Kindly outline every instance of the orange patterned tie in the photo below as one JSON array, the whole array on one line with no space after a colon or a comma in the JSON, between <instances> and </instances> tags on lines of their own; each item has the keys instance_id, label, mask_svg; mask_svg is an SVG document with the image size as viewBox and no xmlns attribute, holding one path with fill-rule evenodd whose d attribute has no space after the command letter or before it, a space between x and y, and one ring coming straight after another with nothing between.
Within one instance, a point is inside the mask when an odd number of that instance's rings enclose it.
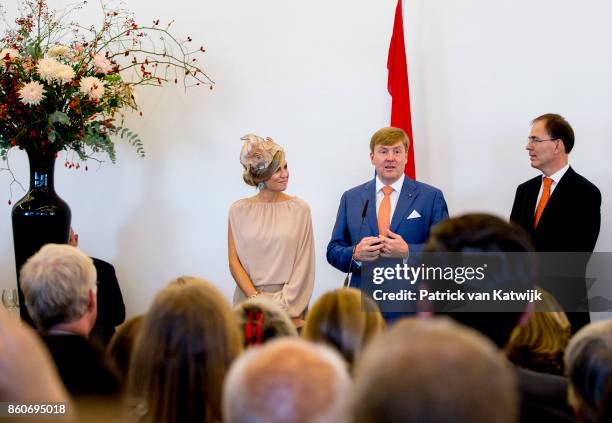
<instances>
[{"instance_id":1,"label":"orange patterned tie","mask_svg":"<svg viewBox=\"0 0 612 423\"><path fill-rule=\"evenodd\" d=\"M380 235L386 235L388 230L390 226L391 204L390 199L390 195L393 191L393 188L390 186L386 186L382 188L383 194L384 192L384 197L379 207L378 214L378 229Z\"/></svg>"},{"instance_id":2,"label":"orange patterned tie","mask_svg":"<svg viewBox=\"0 0 612 423\"><path fill-rule=\"evenodd\" d=\"M537 227L542 214L550 197L551 191L551 187L553 180L547 177L543 177L543 189L541 197L538 203L535 215L534 227Z\"/></svg>"}]
</instances>

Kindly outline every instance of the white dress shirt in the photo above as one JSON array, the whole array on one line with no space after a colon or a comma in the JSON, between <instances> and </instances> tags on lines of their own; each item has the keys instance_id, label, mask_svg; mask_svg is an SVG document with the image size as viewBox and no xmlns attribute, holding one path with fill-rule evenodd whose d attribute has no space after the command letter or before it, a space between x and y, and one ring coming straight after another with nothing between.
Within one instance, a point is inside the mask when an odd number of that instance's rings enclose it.
<instances>
[{"instance_id":1,"label":"white dress shirt","mask_svg":"<svg viewBox=\"0 0 612 423\"><path fill-rule=\"evenodd\" d=\"M549 177L549 178L553 180L551 187L550 195L552 196L554 190L561 179L569 168L569 163L562 168ZM543 190L543 180L546 175L542 174L541 176L542 182L539 191L534 211L534 215L535 215Z\"/></svg>"},{"instance_id":2,"label":"white dress shirt","mask_svg":"<svg viewBox=\"0 0 612 423\"><path fill-rule=\"evenodd\" d=\"M392 220L395 209L398 202L399 197L403 184L405 177L406 176L402 173L401 177L397 181L390 185L394 189L390 195L390 220ZM376 176L376 213L378 217L378 211L382 202L384 198L384 194L383 189L386 185Z\"/></svg>"}]
</instances>

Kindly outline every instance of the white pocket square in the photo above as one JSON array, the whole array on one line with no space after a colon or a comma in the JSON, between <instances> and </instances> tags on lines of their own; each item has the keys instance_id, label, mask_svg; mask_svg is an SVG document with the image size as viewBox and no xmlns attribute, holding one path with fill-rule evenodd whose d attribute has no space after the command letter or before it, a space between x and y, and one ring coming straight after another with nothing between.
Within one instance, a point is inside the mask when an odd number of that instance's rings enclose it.
<instances>
[{"instance_id":1,"label":"white pocket square","mask_svg":"<svg viewBox=\"0 0 612 423\"><path fill-rule=\"evenodd\" d=\"M422 216L415 210L413 210L409 216L408 215L407 219L414 219L419 218Z\"/></svg>"}]
</instances>

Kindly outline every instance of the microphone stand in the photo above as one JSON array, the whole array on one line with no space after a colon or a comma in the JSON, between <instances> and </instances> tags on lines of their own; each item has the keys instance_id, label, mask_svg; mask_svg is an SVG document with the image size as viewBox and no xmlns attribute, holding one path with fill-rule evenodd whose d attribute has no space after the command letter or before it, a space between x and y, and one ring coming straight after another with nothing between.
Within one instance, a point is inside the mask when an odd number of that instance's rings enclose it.
<instances>
[{"instance_id":1,"label":"microphone stand","mask_svg":"<svg viewBox=\"0 0 612 423\"><path fill-rule=\"evenodd\" d=\"M355 244L352 249L351 260L350 258L349 266L343 285L344 288L350 288L350 280L349 276L351 272L353 259L355 252L357 244ZM369 203L369 199L366 199L362 212L361 220L358 235L360 238L367 210Z\"/></svg>"}]
</instances>

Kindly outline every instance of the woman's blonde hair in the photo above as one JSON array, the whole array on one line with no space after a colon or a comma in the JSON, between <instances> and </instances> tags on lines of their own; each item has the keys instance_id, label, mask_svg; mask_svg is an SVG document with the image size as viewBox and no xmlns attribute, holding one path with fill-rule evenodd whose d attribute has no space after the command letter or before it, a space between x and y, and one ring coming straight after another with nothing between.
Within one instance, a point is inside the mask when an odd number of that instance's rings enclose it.
<instances>
[{"instance_id":1,"label":"woman's blonde hair","mask_svg":"<svg viewBox=\"0 0 612 423\"><path fill-rule=\"evenodd\" d=\"M311 341L324 343L330 345L340 352L351 369L358 358L367 342L376 334L386 329L386 324L375 302L360 291L353 288L338 289L324 294L318 299L308 314L303 333L304 338Z\"/></svg>"},{"instance_id":2,"label":"woman's blonde hair","mask_svg":"<svg viewBox=\"0 0 612 423\"><path fill-rule=\"evenodd\" d=\"M571 328L568 318L555 298L545 290L538 287L538 291L542 293L542 301L536 302L535 308L526 325L515 327L505 348L508 358L516 365L536 371L555 374L563 375L563 355L570 338Z\"/></svg>"},{"instance_id":3,"label":"woman's blonde hair","mask_svg":"<svg viewBox=\"0 0 612 423\"><path fill-rule=\"evenodd\" d=\"M203 280L197 283L190 279L190 283L171 283L157 295L144 321L141 333L137 340L132 357L128 379L129 405L135 405L135 411L142 421L168 423L193 421L206 422L216 422L221 420L221 397L224 378L232 362L243 349L236 321L229 305L220 292L211 284Z\"/></svg>"},{"instance_id":4,"label":"woman's blonde hair","mask_svg":"<svg viewBox=\"0 0 612 423\"><path fill-rule=\"evenodd\" d=\"M118 329L112 337L106 349L106 355L110 362L116 369L120 377L120 381L123 389L126 385L129 371L129 367L136 340L141 331L144 319L144 315L138 315L125 321Z\"/></svg>"}]
</instances>

